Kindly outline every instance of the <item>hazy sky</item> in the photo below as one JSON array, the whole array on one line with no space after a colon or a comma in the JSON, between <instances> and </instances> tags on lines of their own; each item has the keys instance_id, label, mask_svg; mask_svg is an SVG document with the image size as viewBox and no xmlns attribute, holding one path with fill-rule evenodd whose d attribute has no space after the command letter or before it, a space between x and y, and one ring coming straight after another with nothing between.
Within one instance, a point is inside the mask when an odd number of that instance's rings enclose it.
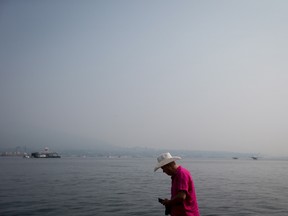
<instances>
[{"instance_id":1,"label":"hazy sky","mask_svg":"<svg viewBox=\"0 0 288 216\"><path fill-rule=\"evenodd\" d=\"M288 1L284 0L192 1L149 0L141 1L87 1L55 0L39 1L35 0L17 1L0 1L0 129L2 133L0 144L4 145L8 137L23 137L26 131L49 131L93 139L102 140L115 145L197 150L252 152L264 154L281 154L288 155L288 39Z\"/></svg>"}]
</instances>

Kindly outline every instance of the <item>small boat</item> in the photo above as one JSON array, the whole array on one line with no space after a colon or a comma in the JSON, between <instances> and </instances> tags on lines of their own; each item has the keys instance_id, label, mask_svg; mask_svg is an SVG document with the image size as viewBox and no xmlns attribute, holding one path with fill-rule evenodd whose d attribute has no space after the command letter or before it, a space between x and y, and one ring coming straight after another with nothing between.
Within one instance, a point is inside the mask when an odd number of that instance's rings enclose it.
<instances>
[{"instance_id":1,"label":"small boat","mask_svg":"<svg viewBox=\"0 0 288 216\"><path fill-rule=\"evenodd\" d=\"M258 160L258 158L259 157L255 156L250 157L254 160Z\"/></svg>"},{"instance_id":2,"label":"small boat","mask_svg":"<svg viewBox=\"0 0 288 216\"><path fill-rule=\"evenodd\" d=\"M26 153L24 153L23 156L23 158L30 158L30 156Z\"/></svg>"},{"instance_id":3,"label":"small boat","mask_svg":"<svg viewBox=\"0 0 288 216\"><path fill-rule=\"evenodd\" d=\"M238 157L233 157L233 159L238 159Z\"/></svg>"}]
</instances>

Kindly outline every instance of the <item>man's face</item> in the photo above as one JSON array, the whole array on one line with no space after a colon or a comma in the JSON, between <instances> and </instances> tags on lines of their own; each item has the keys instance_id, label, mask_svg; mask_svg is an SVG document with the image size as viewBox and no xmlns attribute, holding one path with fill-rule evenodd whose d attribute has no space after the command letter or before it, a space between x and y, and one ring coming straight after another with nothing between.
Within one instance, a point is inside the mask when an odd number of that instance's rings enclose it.
<instances>
[{"instance_id":1,"label":"man's face","mask_svg":"<svg viewBox=\"0 0 288 216\"><path fill-rule=\"evenodd\" d=\"M171 168L170 164L168 164L163 166L160 168L164 171L163 172L170 176L172 175Z\"/></svg>"}]
</instances>

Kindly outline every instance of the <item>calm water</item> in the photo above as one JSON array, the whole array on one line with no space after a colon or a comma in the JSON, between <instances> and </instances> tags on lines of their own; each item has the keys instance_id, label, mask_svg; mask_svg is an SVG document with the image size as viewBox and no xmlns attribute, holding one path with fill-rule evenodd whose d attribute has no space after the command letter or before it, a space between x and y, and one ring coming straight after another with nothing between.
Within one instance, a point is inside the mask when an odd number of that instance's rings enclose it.
<instances>
[{"instance_id":1,"label":"calm water","mask_svg":"<svg viewBox=\"0 0 288 216\"><path fill-rule=\"evenodd\" d=\"M170 185L170 178L161 172L154 173L153 170L156 160L148 158L128 158L107 159L101 158L77 158L43 159L0 158L0 216L25 215L34 216L38 215L45 216L51 215L55 216L88 216L97 215L101 216L138 215L157 216L164 215L164 209L157 201L158 197L169 197ZM220 160L198 160L184 159L180 163L190 170L193 176L197 192L200 209L202 216L250 216L272 216L288 216L287 202L288 192L288 161Z\"/></svg>"}]
</instances>

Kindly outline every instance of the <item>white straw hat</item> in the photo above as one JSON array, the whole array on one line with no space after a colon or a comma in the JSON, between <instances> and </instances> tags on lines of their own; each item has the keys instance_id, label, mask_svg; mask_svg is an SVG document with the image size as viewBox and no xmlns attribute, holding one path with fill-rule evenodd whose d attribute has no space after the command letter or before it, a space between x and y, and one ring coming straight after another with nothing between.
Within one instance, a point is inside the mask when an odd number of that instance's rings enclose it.
<instances>
[{"instance_id":1,"label":"white straw hat","mask_svg":"<svg viewBox=\"0 0 288 216\"><path fill-rule=\"evenodd\" d=\"M181 159L182 158L177 156L173 156L168 152L166 153L164 153L157 157L157 162L158 162L155 167L154 170L154 172L158 170L161 167L165 165L170 163L171 162Z\"/></svg>"}]
</instances>

